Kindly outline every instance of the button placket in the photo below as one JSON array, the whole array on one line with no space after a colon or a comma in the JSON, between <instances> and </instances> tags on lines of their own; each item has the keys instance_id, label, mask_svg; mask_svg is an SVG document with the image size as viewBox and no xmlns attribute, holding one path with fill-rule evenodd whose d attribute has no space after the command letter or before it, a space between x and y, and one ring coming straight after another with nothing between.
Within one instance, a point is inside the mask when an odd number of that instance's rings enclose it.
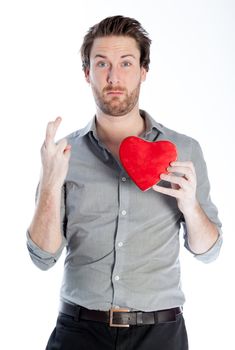
<instances>
[{"instance_id":1,"label":"button placket","mask_svg":"<svg viewBox=\"0 0 235 350\"><path fill-rule=\"evenodd\" d=\"M125 280L125 269L123 257L125 257L124 243L123 243L126 238L126 232L128 232L128 221L129 199L129 184L128 179L125 175L125 173L119 175L119 184L118 188L119 194L119 214L117 224L116 236L115 241L115 261L112 275L113 285L113 296L112 305L120 305L123 301L122 294L123 296L122 274Z\"/></svg>"}]
</instances>

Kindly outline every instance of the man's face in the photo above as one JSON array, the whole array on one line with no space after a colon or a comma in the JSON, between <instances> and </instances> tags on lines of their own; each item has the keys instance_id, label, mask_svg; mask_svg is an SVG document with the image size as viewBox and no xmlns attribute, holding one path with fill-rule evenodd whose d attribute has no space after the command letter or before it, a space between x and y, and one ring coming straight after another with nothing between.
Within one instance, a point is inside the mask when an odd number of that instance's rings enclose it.
<instances>
[{"instance_id":1,"label":"man's face","mask_svg":"<svg viewBox=\"0 0 235 350\"><path fill-rule=\"evenodd\" d=\"M90 68L86 70L86 80L90 83L97 107L104 113L113 116L122 116L130 112L135 107L138 102L141 82L145 80L146 74L146 70L142 67L140 67L140 52L136 42L133 38L122 36L109 36L95 39L90 54Z\"/></svg>"}]
</instances>

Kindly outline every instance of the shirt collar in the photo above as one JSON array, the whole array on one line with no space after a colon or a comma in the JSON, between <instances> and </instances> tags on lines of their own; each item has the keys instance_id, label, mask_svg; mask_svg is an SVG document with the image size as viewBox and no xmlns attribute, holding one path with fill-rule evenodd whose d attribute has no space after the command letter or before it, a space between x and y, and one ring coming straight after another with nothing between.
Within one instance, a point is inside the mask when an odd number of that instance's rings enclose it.
<instances>
[{"instance_id":1,"label":"shirt collar","mask_svg":"<svg viewBox=\"0 0 235 350\"><path fill-rule=\"evenodd\" d=\"M155 121L146 111L142 110L140 110L141 117L142 116L145 120L146 128L145 135L146 135L150 134L153 130L154 129L163 134L165 134L165 131L163 125Z\"/></svg>"},{"instance_id":2,"label":"shirt collar","mask_svg":"<svg viewBox=\"0 0 235 350\"><path fill-rule=\"evenodd\" d=\"M147 135L151 133L152 133L153 129L155 129L159 132L165 134L165 131L163 125L160 125L162 124L156 122L146 111L142 110L140 110L141 117L142 116L145 120L146 126L146 130L144 134ZM96 128L96 116L94 116L86 126L82 129L81 130L79 134L80 137L87 135L88 133L92 133L98 140Z\"/></svg>"}]
</instances>

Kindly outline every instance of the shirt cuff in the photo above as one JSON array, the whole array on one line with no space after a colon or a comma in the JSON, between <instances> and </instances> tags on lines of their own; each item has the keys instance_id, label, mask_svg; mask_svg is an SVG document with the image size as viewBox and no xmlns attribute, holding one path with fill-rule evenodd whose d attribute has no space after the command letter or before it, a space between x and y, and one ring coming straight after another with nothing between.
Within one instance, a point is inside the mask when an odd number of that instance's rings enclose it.
<instances>
[{"instance_id":1,"label":"shirt cuff","mask_svg":"<svg viewBox=\"0 0 235 350\"><path fill-rule=\"evenodd\" d=\"M189 245L188 240L188 235L186 230L185 228L185 233L184 238L185 242L184 244L185 248L193 254L196 259L201 261L204 263L209 263L215 260L216 260L219 255L220 251L223 241L222 235L222 231L221 229L217 227L218 231L218 237L216 241L206 252L199 254L196 253L192 251Z\"/></svg>"},{"instance_id":2,"label":"shirt cuff","mask_svg":"<svg viewBox=\"0 0 235 350\"><path fill-rule=\"evenodd\" d=\"M32 260L35 264L37 266L42 270L46 270L53 266L58 260L66 244L66 240L64 236L60 247L55 253L50 253L40 248L37 244L33 242L30 236L29 232L28 230L26 234L27 240L27 246L30 256Z\"/></svg>"}]
</instances>

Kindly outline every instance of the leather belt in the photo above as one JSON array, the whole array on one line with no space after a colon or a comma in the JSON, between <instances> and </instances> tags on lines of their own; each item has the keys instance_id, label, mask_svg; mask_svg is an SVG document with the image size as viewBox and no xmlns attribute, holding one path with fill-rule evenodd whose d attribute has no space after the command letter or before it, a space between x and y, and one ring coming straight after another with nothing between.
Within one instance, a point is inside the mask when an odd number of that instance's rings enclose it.
<instances>
[{"instance_id":1,"label":"leather belt","mask_svg":"<svg viewBox=\"0 0 235 350\"><path fill-rule=\"evenodd\" d=\"M87 320L106 323L111 327L128 327L131 325L151 325L166 322L175 321L177 316L178 315L182 314L182 308L178 307L170 309L149 312L137 311L130 311L129 309L123 308L115 309L113 308L108 311L90 310L78 305L70 304L62 302L60 308L60 313L62 313L74 317L75 320Z\"/></svg>"}]
</instances>

